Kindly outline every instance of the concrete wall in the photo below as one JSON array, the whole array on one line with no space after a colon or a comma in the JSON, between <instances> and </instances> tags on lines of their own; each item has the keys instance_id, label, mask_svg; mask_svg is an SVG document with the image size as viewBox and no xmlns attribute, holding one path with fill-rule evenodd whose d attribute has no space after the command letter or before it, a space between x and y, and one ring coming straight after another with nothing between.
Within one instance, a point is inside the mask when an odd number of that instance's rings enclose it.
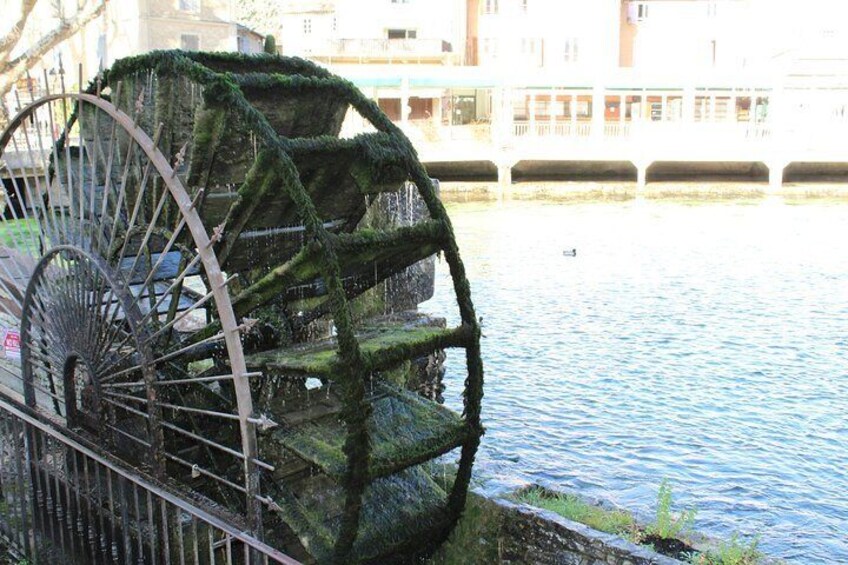
<instances>
[{"instance_id":1,"label":"concrete wall","mask_svg":"<svg viewBox=\"0 0 848 565\"><path fill-rule=\"evenodd\" d=\"M234 24L222 24L214 22L195 22L189 27L184 22L165 19L155 18L155 22L149 20L145 36L146 50L157 49L176 49L181 47L181 36L185 34L197 35L199 39L199 50L206 51L236 51L237 47L235 28Z\"/></svg>"},{"instance_id":2,"label":"concrete wall","mask_svg":"<svg viewBox=\"0 0 848 565\"><path fill-rule=\"evenodd\" d=\"M108 67L117 59L156 49L179 48L181 34L194 34L199 37L200 48L204 50L233 51L237 49L236 26L232 21L231 0L194 0L200 8L198 12L181 10L180 0L113 0L108 3L104 14L87 25L75 36L62 44L44 58L33 74L41 78L41 69L58 72L60 58L66 73L66 84L69 88L77 83L77 64L83 64L83 79L86 83L93 78L101 66ZM38 2L38 11L30 20L23 43L31 44L59 24L49 2ZM75 8L69 7L65 12L68 17L73 17ZM65 0L66 6L72 3Z\"/></svg>"},{"instance_id":3,"label":"concrete wall","mask_svg":"<svg viewBox=\"0 0 848 565\"><path fill-rule=\"evenodd\" d=\"M181 0L139 0L141 34L138 49L142 52L154 49L163 49L180 48L182 34L198 35L200 51L237 51L236 27L232 20L231 6L229 0L192 0L200 9L196 12L181 9Z\"/></svg>"}]
</instances>

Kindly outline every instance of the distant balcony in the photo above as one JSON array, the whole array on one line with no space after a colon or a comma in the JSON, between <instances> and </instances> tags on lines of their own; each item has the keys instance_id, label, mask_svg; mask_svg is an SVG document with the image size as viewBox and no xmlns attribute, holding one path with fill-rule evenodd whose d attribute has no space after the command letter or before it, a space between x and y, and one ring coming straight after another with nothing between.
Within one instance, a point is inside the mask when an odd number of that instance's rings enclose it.
<instances>
[{"instance_id":1,"label":"distant balcony","mask_svg":"<svg viewBox=\"0 0 848 565\"><path fill-rule=\"evenodd\" d=\"M362 63L431 63L456 64L461 62L462 53L458 53L453 50L451 43L440 39L423 39L413 38L391 39L357 39L352 38L330 40L314 46L310 51L311 58L324 60L329 63L357 62Z\"/></svg>"}]
</instances>

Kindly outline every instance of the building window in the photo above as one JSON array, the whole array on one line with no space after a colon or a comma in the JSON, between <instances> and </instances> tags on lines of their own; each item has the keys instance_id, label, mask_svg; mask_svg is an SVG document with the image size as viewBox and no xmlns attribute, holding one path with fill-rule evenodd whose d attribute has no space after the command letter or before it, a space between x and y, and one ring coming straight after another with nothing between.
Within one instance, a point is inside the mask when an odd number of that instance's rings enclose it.
<instances>
[{"instance_id":1,"label":"building window","mask_svg":"<svg viewBox=\"0 0 848 565\"><path fill-rule=\"evenodd\" d=\"M564 41L563 61L567 63L574 63L578 61L579 50L578 39L576 38L569 38Z\"/></svg>"},{"instance_id":2,"label":"building window","mask_svg":"<svg viewBox=\"0 0 848 565\"><path fill-rule=\"evenodd\" d=\"M707 4L707 13L708 17L716 17L718 14L718 2L714 1L708 1Z\"/></svg>"},{"instance_id":3,"label":"building window","mask_svg":"<svg viewBox=\"0 0 848 565\"><path fill-rule=\"evenodd\" d=\"M498 14L498 0L485 0L483 6L484 14Z\"/></svg>"},{"instance_id":4,"label":"building window","mask_svg":"<svg viewBox=\"0 0 848 565\"><path fill-rule=\"evenodd\" d=\"M100 34L98 38L97 45L97 56L100 66L106 65L107 47L107 42L105 34Z\"/></svg>"},{"instance_id":5,"label":"building window","mask_svg":"<svg viewBox=\"0 0 848 565\"><path fill-rule=\"evenodd\" d=\"M417 31L412 29L387 29L387 39L417 39Z\"/></svg>"},{"instance_id":6,"label":"building window","mask_svg":"<svg viewBox=\"0 0 848 565\"><path fill-rule=\"evenodd\" d=\"M187 51L200 51L200 39L198 35L194 34L181 34L181 49Z\"/></svg>"},{"instance_id":7,"label":"building window","mask_svg":"<svg viewBox=\"0 0 848 565\"><path fill-rule=\"evenodd\" d=\"M483 53L492 59L497 58L498 52L498 46L496 38L483 38Z\"/></svg>"},{"instance_id":8,"label":"building window","mask_svg":"<svg viewBox=\"0 0 848 565\"><path fill-rule=\"evenodd\" d=\"M201 11L200 0L179 0L179 9L182 11L194 13L198 13Z\"/></svg>"},{"instance_id":9,"label":"building window","mask_svg":"<svg viewBox=\"0 0 848 565\"><path fill-rule=\"evenodd\" d=\"M334 15L332 19L332 31L335 32L337 31L337 17Z\"/></svg>"},{"instance_id":10,"label":"building window","mask_svg":"<svg viewBox=\"0 0 848 565\"><path fill-rule=\"evenodd\" d=\"M645 2L631 1L628 5L628 23L635 23L643 21L648 18L649 5Z\"/></svg>"},{"instance_id":11,"label":"building window","mask_svg":"<svg viewBox=\"0 0 848 565\"><path fill-rule=\"evenodd\" d=\"M304 18L303 21L303 35L307 35L311 34L312 30L312 23L311 18Z\"/></svg>"},{"instance_id":12,"label":"building window","mask_svg":"<svg viewBox=\"0 0 848 565\"><path fill-rule=\"evenodd\" d=\"M535 54L536 48L536 40L532 38L522 38L521 43L521 53L527 55L531 55Z\"/></svg>"}]
</instances>

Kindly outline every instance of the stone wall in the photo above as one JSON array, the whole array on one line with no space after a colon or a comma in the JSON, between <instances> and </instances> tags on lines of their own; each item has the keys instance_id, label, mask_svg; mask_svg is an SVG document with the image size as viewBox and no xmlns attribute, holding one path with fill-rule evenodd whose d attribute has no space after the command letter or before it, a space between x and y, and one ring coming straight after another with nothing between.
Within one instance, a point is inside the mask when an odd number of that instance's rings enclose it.
<instances>
[{"instance_id":1,"label":"stone wall","mask_svg":"<svg viewBox=\"0 0 848 565\"><path fill-rule=\"evenodd\" d=\"M646 548L629 542L617 536L596 531L582 524L568 520L552 512L496 499L495 504L505 517L500 531L501 549L501 563L532 563L542 565L649 565L680 565L680 561L660 555Z\"/></svg>"},{"instance_id":2,"label":"stone wall","mask_svg":"<svg viewBox=\"0 0 848 565\"><path fill-rule=\"evenodd\" d=\"M447 542L436 552L431 561L432 565L481 564L587 565L681 565L681 561L666 557L616 536L596 531L582 524L568 520L555 513L501 499L493 499L470 493L465 514Z\"/></svg>"}]
</instances>

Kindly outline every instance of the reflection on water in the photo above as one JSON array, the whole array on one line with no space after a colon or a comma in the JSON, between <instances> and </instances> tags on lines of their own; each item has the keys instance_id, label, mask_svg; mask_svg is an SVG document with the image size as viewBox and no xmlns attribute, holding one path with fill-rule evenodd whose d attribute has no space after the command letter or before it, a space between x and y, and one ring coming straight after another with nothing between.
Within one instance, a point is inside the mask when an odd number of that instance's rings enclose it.
<instances>
[{"instance_id":1,"label":"reflection on water","mask_svg":"<svg viewBox=\"0 0 848 565\"><path fill-rule=\"evenodd\" d=\"M531 202L451 204L449 208L483 325L486 368L485 435L477 472L490 489L523 480L574 489L644 512L651 511L660 479L670 477L679 504L698 506L697 527L710 535L761 534L763 550L798 563L848 563L848 360L848 244L848 204L789 205L768 200L753 204L711 203L696 205L641 201L570 204ZM453 296L445 263L438 264L436 297L421 310L442 312ZM455 354L446 378L448 390L460 388L464 365ZM576 247L576 258L562 255Z\"/></svg>"}]
</instances>

